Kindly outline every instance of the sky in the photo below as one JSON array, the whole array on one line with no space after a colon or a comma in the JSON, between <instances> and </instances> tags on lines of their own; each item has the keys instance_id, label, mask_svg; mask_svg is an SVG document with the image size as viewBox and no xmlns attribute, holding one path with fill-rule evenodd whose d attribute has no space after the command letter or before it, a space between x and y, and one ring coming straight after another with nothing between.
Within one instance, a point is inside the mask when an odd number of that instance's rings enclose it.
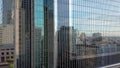
<instances>
[{"instance_id":1,"label":"sky","mask_svg":"<svg viewBox=\"0 0 120 68\"><path fill-rule=\"evenodd\" d=\"M103 35L112 36L117 36L119 35L120 37L120 8L119 10L120 6L120 1L118 0L73 0L73 6L71 6L75 8L72 8L72 15L71 17L73 25L76 28L74 29L78 29L79 31L92 34L92 32L94 33L99 32L103 34Z\"/></svg>"},{"instance_id":2,"label":"sky","mask_svg":"<svg viewBox=\"0 0 120 68\"><path fill-rule=\"evenodd\" d=\"M82 30L85 31L86 29L87 33L89 29L89 31L91 30L96 31L100 30L99 31L115 33L116 32L114 31L119 32L119 33L116 33L116 35L119 34L120 36L120 21L119 17L120 19L120 8L119 10L120 6L120 1L118 0L71 0L74 1L71 3L76 5L71 6L75 8L72 8L72 10L73 11L72 16L75 19L72 19L72 22L74 22L73 25L77 28L75 29L79 29L81 32ZM2 8L1 10L2 6L2 0L0 0L0 23L2 23ZM41 14L40 14L39 12L34 15L37 17L39 17L43 15ZM41 21L43 20L37 19L34 21ZM41 25L38 23L40 22L36 23L36 25ZM38 9L39 5L38 7L35 7L35 9ZM39 8L39 10L42 10L42 8ZM65 22L61 23L63 22L60 23L62 24ZM38 3L40 2L35 2ZM63 9L65 10L64 7Z\"/></svg>"}]
</instances>

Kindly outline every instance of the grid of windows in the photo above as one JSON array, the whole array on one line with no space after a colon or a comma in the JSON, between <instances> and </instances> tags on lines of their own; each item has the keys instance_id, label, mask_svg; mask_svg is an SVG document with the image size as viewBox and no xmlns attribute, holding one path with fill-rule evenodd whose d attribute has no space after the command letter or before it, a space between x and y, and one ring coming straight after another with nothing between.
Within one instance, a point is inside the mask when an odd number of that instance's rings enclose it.
<instances>
[{"instance_id":1,"label":"grid of windows","mask_svg":"<svg viewBox=\"0 0 120 68\"><path fill-rule=\"evenodd\" d=\"M33 4L30 0L25 0L22 2L21 17L19 17L23 20L19 20L23 23L19 25L24 34L21 33L21 38L20 58L19 62L21 67L18 68L26 68L26 67L31 68L30 64L33 62L33 64L34 68L95 68L118 63L120 62L120 60L118 60L120 56L120 18L119 14L120 12L120 1L118 0L34 0L34 5L34 9L31 9L31 4ZM32 47L30 46L32 46L31 42L33 41L30 34L32 30L31 27L35 27L33 28L34 42L33 47L34 53L31 53ZM33 15L33 22L31 22L32 13L31 10L35 11L34 12ZM32 59L31 56L35 56ZM22 66L23 63L23 67Z\"/></svg>"},{"instance_id":2,"label":"grid of windows","mask_svg":"<svg viewBox=\"0 0 120 68\"><path fill-rule=\"evenodd\" d=\"M115 64L120 62L119 60L117 60L120 55L119 46L120 48L120 22L120 15L119 17L120 9L120 1L116 0L57 0L57 1L55 0L55 2L53 2L58 4L54 6L57 6L57 13L54 13L57 18L57 22L56 21L55 24L57 23L58 36L58 68L93 68L100 67L108 65ZM56 10L55 8L54 10Z\"/></svg>"},{"instance_id":3,"label":"grid of windows","mask_svg":"<svg viewBox=\"0 0 120 68\"><path fill-rule=\"evenodd\" d=\"M44 42L44 0L34 0L34 65L35 63L34 68L41 68L45 67L44 62L46 62L42 59L44 59L44 51L43 53L44 47L43 49L44 45L43 46Z\"/></svg>"},{"instance_id":4,"label":"grid of windows","mask_svg":"<svg viewBox=\"0 0 120 68\"><path fill-rule=\"evenodd\" d=\"M81 64L76 66L77 68L81 67L86 68L94 68L108 65L112 64L119 63L120 61L113 58L118 58L119 55L120 57L120 51L117 50L120 50L119 48L120 42L119 44L120 38L120 21L119 17L120 18L119 14L120 12L119 7L120 9L119 1L113 0L72 0L71 5L72 5L72 9L69 11L71 11L71 15L70 19L72 19L72 21L70 22L74 28L77 32L78 33L76 37L75 36L76 40L77 38L76 43L72 43L75 47L75 51L73 52L77 55L71 57L74 58L76 62L76 64ZM74 34L73 32L72 34Z\"/></svg>"},{"instance_id":5,"label":"grid of windows","mask_svg":"<svg viewBox=\"0 0 120 68\"><path fill-rule=\"evenodd\" d=\"M14 30L19 31L18 35L16 35L20 37L16 40L15 38L15 42L18 41L20 42L15 45L20 45L15 47L18 47L19 49L20 50L16 49L16 51L20 51L19 52L18 56L14 56L18 59L16 59L17 63L16 64L17 68L31 68L32 64L31 66L32 60L31 62L32 58L31 60L31 55L32 49L31 51L32 45L32 41L31 41L33 37L31 37L32 35L32 31L31 33L32 29L31 31L32 26L31 25L33 20L31 19L33 15L32 16L32 11L30 11L34 8L31 8L33 3L32 2L31 4L32 0L15 0L15 5L18 6L14 8L18 10L14 10L16 11L16 16L15 17L17 18L15 18L18 23L14 25L16 25L16 28L20 27L18 28L20 29L16 29ZM19 21L18 19L19 17Z\"/></svg>"}]
</instances>

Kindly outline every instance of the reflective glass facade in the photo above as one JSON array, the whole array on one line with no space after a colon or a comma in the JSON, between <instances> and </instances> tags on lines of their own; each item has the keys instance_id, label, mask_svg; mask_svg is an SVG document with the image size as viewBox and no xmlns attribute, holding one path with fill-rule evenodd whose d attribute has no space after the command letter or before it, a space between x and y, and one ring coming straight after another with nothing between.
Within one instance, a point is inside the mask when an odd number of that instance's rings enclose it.
<instances>
[{"instance_id":1,"label":"reflective glass facade","mask_svg":"<svg viewBox=\"0 0 120 68\"><path fill-rule=\"evenodd\" d=\"M34 68L40 68L45 67L44 63L45 61L44 60L45 56L44 53L45 55L44 50L45 50L44 47L45 47L44 44L44 4L43 0L34 0Z\"/></svg>"},{"instance_id":2,"label":"reflective glass facade","mask_svg":"<svg viewBox=\"0 0 120 68\"><path fill-rule=\"evenodd\" d=\"M119 15L120 11L119 7L120 1L118 0L72 0L71 4L72 6L70 12L71 10L71 18L70 16L71 21L70 22L74 28L77 32L76 39L76 43L72 43L72 44L75 48L75 51L73 51L75 55L73 56L72 54L72 59L77 65L78 63L77 68L81 67L84 68L93 68L100 67L113 64L119 63L120 61L119 56L120 58L120 47L119 49L120 42L119 44L120 36L120 22L120 17ZM74 34L73 32L72 34ZM74 66L73 68L75 68ZM72 37L73 39L73 36Z\"/></svg>"},{"instance_id":3,"label":"reflective glass facade","mask_svg":"<svg viewBox=\"0 0 120 68\"><path fill-rule=\"evenodd\" d=\"M19 68L94 68L102 67L118 63L120 63L120 58L119 60L120 54L120 18L119 20L120 16L119 17L120 11L120 1L118 0L30 0L25 0L21 2L22 8L21 10L20 8L20 15L22 15L21 19L20 19L22 23L20 27L20 29L25 29L25 31L23 30L21 35L21 39L18 40L22 40L20 43L20 58L19 62L21 63ZM31 64L33 66L28 66ZM23 63L23 67L22 66Z\"/></svg>"},{"instance_id":4,"label":"reflective glass facade","mask_svg":"<svg viewBox=\"0 0 120 68\"><path fill-rule=\"evenodd\" d=\"M107 1L101 0L56 0L58 1L53 3L57 3L57 16L55 13L55 15L57 18L57 22L54 23L57 23L57 32L58 42L57 40L58 46L58 68L93 68L102 67L118 63L120 62L119 58L120 56L119 39L120 41L119 32L120 34L119 21L120 23L119 17L120 19L119 12L120 12L119 7L120 1L116 0L105 0ZM56 10L55 8L54 10Z\"/></svg>"}]
</instances>

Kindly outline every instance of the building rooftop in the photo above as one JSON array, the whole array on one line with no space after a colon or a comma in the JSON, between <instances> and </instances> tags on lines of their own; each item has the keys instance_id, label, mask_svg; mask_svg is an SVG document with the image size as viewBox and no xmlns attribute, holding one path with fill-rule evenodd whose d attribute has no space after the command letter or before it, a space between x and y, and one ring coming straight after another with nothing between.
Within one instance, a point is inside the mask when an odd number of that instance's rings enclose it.
<instances>
[{"instance_id":1,"label":"building rooftop","mask_svg":"<svg viewBox=\"0 0 120 68\"><path fill-rule=\"evenodd\" d=\"M15 46L11 44L3 44L5 45L0 45L0 49L5 49L10 48L14 48Z\"/></svg>"}]
</instances>

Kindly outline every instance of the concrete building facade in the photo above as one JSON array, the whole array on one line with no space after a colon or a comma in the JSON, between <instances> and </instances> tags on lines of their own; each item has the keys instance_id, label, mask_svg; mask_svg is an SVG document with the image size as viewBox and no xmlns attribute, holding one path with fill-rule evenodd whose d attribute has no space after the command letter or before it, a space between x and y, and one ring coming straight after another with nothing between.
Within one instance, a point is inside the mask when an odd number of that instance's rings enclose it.
<instances>
[{"instance_id":1,"label":"concrete building facade","mask_svg":"<svg viewBox=\"0 0 120 68\"><path fill-rule=\"evenodd\" d=\"M15 49L13 45L9 45L8 44L4 45L0 45L0 63L8 63L7 60L12 59L14 60L14 56L15 52L14 54L15 50Z\"/></svg>"}]
</instances>

